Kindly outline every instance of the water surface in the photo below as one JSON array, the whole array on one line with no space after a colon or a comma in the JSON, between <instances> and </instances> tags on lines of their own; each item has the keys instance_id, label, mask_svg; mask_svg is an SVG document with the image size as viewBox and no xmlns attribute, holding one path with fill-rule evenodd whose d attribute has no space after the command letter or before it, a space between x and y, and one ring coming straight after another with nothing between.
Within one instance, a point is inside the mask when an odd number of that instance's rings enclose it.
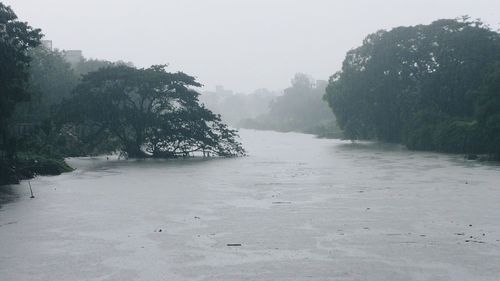
<instances>
[{"instance_id":1,"label":"water surface","mask_svg":"<svg viewBox=\"0 0 500 281\"><path fill-rule=\"evenodd\" d=\"M399 146L317 139L310 135L251 131L242 131L241 135L250 156L237 159L145 161L107 160L103 158L69 160L78 171L55 177L40 177L31 181L36 197L30 200L26 182L6 189L0 213L0 280L18 281L41 280L384 280L498 280L500 273L500 167L464 160L458 156L433 153L411 152Z\"/></svg>"}]
</instances>

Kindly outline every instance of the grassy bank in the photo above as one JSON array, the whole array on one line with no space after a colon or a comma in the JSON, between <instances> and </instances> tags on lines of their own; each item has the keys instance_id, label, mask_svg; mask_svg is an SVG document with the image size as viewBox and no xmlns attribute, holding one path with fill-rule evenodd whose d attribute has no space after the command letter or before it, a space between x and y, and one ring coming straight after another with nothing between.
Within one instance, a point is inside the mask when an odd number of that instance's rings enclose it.
<instances>
[{"instance_id":1,"label":"grassy bank","mask_svg":"<svg viewBox=\"0 0 500 281\"><path fill-rule=\"evenodd\" d=\"M0 160L0 185L11 184L16 184L21 180L33 178L38 175L59 175L66 172L70 172L74 170L61 157L27 153L18 153L13 160Z\"/></svg>"}]
</instances>

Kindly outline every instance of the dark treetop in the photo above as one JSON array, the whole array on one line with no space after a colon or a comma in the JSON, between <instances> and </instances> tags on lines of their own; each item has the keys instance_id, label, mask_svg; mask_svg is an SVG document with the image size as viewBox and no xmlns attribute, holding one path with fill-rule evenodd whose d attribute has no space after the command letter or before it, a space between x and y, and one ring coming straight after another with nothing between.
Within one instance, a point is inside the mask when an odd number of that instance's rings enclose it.
<instances>
[{"instance_id":1,"label":"dark treetop","mask_svg":"<svg viewBox=\"0 0 500 281\"><path fill-rule=\"evenodd\" d=\"M171 157L184 156L197 152L204 155L231 156L244 155L244 150L237 140L237 133L222 123L219 115L214 114L198 102L199 93L191 88L201 86L193 77L180 72L176 73L167 73L164 66L153 66L144 70L122 65L104 68L86 75L74 91L74 96L63 105L63 120L68 121L76 126L85 127L83 131L94 139L115 144L110 149L120 149L132 157Z\"/></svg>"},{"instance_id":2,"label":"dark treetop","mask_svg":"<svg viewBox=\"0 0 500 281\"><path fill-rule=\"evenodd\" d=\"M498 67L494 63L500 61L500 35L481 23L464 18L455 20L438 20L429 25L421 25L409 27L400 27L387 31L383 30L370 35L364 40L363 45L348 52L341 71L330 78L326 96L346 137L350 139L376 139L384 141L402 143L413 149L435 150L448 152L471 153L498 153L498 140L500 135L499 108L492 105L499 105L500 95L498 87L490 83L498 82Z\"/></svg>"}]
</instances>

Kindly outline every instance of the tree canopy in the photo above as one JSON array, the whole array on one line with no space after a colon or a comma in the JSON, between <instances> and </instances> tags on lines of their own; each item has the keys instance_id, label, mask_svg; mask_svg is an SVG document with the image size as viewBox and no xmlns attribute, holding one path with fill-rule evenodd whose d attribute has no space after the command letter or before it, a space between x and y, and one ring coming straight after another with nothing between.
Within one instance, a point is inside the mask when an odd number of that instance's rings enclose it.
<instances>
[{"instance_id":1,"label":"tree canopy","mask_svg":"<svg viewBox=\"0 0 500 281\"><path fill-rule=\"evenodd\" d=\"M0 132L3 140L6 136L6 132L7 128L6 119L12 115L16 104L22 101L27 101L30 97L27 83L30 58L29 54L29 50L39 45L42 36L40 29L35 29L23 22L19 21L16 15L11 8L0 2L0 90Z\"/></svg>"},{"instance_id":2,"label":"tree canopy","mask_svg":"<svg viewBox=\"0 0 500 281\"><path fill-rule=\"evenodd\" d=\"M285 89L283 95L277 97L269 103L269 112L256 118L243 120L241 123L242 127L250 128L281 131L293 131L333 136L332 132L338 131L335 125L335 117L329 108L327 103L322 99L325 92L326 82L320 80L316 81L311 77L302 73L298 73L291 79L291 86Z\"/></svg>"},{"instance_id":3,"label":"tree canopy","mask_svg":"<svg viewBox=\"0 0 500 281\"><path fill-rule=\"evenodd\" d=\"M30 99L30 94L28 90L28 71L30 59L29 50L40 44L40 40L42 36L39 29L35 29L23 22L19 21L16 15L12 9L0 2L0 184L12 182L15 174L13 170L13 166L16 142L9 134L9 118L11 118L17 104Z\"/></svg>"},{"instance_id":4,"label":"tree canopy","mask_svg":"<svg viewBox=\"0 0 500 281\"><path fill-rule=\"evenodd\" d=\"M65 61L60 51L47 49L43 45L29 51L31 59L29 70L28 89L31 95L31 99L27 102L22 103L18 105L14 118L14 122L38 123L49 118L54 107L60 104L64 99L69 97L79 81L79 80L71 68L70 64Z\"/></svg>"},{"instance_id":5,"label":"tree canopy","mask_svg":"<svg viewBox=\"0 0 500 281\"><path fill-rule=\"evenodd\" d=\"M74 96L63 105L64 113L62 120L71 120L73 124L80 126L84 124L86 133L92 135L94 139L101 139L109 142L109 138L115 138L117 146L113 149L121 149L132 157L174 157L196 153L221 156L243 155L244 151L241 145L237 140L237 133L221 122L220 116L213 113L198 103L199 93L192 88L201 86L194 78L181 72L175 73L168 73L163 65L153 66L146 69L139 69L123 65L99 69L84 76L81 82L74 91Z\"/></svg>"},{"instance_id":6,"label":"tree canopy","mask_svg":"<svg viewBox=\"0 0 500 281\"><path fill-rule=\"evenodd\" d=\"M491 70L492 63L500 60L500 35L478 21L471 21L466 17L461 19L445 20L438 20L429 25L422 25L395 28L389 31L382 30L368 36L361 46L348 52L343 64L342 70L331 77L327 89L326 97L336 116L339 125L348 139L374 139L405 144L411 148L456 152L479 152L481 148L477 123L480 113L478 109L481 100L478 90Z\"/></svg>"}]
</instances>

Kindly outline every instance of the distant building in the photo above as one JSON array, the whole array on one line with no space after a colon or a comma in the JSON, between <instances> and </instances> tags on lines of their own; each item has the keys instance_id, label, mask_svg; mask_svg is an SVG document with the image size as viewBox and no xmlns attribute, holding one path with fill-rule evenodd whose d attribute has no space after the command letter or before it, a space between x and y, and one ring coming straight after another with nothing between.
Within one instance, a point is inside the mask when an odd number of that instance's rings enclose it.
<instances>
[{"instance_id":1,"label":"distant building","mask_svg":"<svg viewBox=\"0 0 500 281\"><path fill-rule=\"evenodd\" d=\"M41 43L43 47L49 50L52 50L53 46L52 44L52 40L41 40Z\"/></svg>"},{"instance_id":2,"label":"distant building","mask_svg":"<svg viewBox=\"0 0 500 281\"><path fill-rule=\"evenodd\" d=\"M220 85L216 85L215 93L219 94L230 95L234 94L233 91L224 89L224 86Z\"/></svg>"},{"instance_id":3,"label":"distant building","mask_svg":"<svg viewBox=\"0 0 500 281\"><path fill-rule=\"evenodd\" d=\"M84 60L84 58L81 50L64 50L63 53L64 60L73 66L74 66Z\"/></svg>"}]
</instances>

